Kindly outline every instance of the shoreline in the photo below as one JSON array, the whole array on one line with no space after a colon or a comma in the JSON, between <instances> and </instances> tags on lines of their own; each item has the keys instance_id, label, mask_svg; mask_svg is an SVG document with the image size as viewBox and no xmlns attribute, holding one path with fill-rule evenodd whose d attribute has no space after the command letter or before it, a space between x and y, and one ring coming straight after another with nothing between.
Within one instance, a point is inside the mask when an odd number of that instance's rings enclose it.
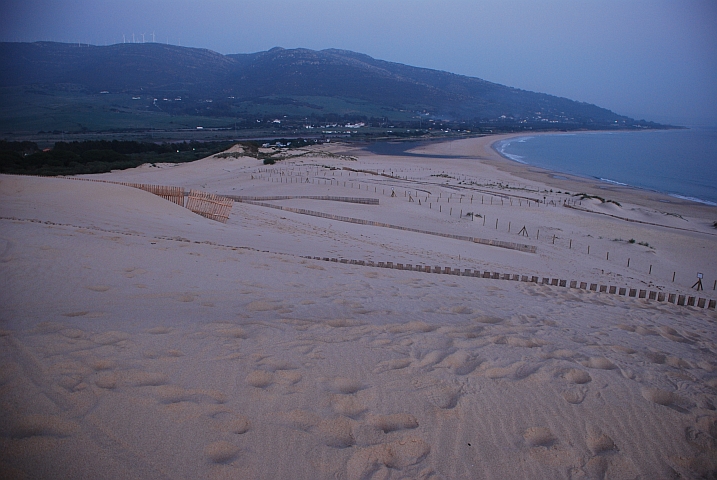
<instances>
[{"instance_id":1,"label":"shoreline","mask_svg":"<svg viewBox=\"0 0 717 480\"><path fill-rule=\"evenodd\" d=\"M532 168L536 168L552 172L556 175L567 177L566 179L574 178L577 179L582 179L589 182L601 182L600 185L626 188L649 194L655 194L683 201L691 202L700 206L716 208L717 203L707 200L685 194L675 193L644 187L637 186L611 179L589 175L583 175L555 170L512 158L511 155L500 151L498 144L507 140L518 138L531 138L541 135L563 135L567 134L574 135L583 134L606 133L600 130L594 131L570 132L537 132L534 134L527 135L523 133L519 134L512 134L500 135L504 138L495 139L490 145L491 150L495 152L501 158L510 162ZM673 202L663 199L659 202L669 204ZM553 176L554 179L560 179L559 177Z\"/></svg>"},{"instance_id":2,"label":"shoreline","mask_svg":"<svg viewBox=\"0 0 717 480\"><path fill-rule=\"evenodd\" d=\"M715 207L707 204L673 196L667 193L629 185L622 185L610 183L594 177L579 175L557 171L534 165L520 163L503 156L492 146L498 142L511 138L527 136L523 133L492 135L478 138L475 147L480 153L473 155L479 160L488 164L507 174L523 180L537 181L551 188L556 188L570 191L574 193L603 194L607 192L619 196L622 201L662 211L668 208L682 215L694 215L699 212L696 216L711 218L715 216ZM555 133L540 132L533 135L550 135Z\"/></svg>"}]
</instances>

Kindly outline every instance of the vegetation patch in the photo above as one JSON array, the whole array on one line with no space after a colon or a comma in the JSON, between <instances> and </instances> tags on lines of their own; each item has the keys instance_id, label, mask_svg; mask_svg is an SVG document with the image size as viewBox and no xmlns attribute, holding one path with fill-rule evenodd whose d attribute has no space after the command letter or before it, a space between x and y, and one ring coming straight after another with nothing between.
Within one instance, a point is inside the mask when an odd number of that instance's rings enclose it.
<instances>
[{"instance_id":1,"label":"vegetation patch","mask_svg":"<svg viewBox=\"0 0 717 480\"><path fill-rule=\"evenodd\" d=\"M591 195L584 193L579 193L572 196L581 198L579 199L581 200L592 199L600 200L602 204L603 203L612 203L620 207L622 207L620 203L616 201L610 199L606 199L602 197L595 195Z\"/></svg>"},{"instance_id":2,"label":"vegetation patch","mask_svg":"<svg viewBox=\"0 0 717 480\"><path fill-rule=\"evenodd\" d=\"M190 142L157 144L148 142L122 141L101 141L57 142L53 148L40 150L34 142L14 142L0 141L0 173L49 176L104 173L113 170L133 168L146 163L154 164L161 163L182 163L194 161L228 149L232 143L222 142Z\"/></svg>"}]
</instances>

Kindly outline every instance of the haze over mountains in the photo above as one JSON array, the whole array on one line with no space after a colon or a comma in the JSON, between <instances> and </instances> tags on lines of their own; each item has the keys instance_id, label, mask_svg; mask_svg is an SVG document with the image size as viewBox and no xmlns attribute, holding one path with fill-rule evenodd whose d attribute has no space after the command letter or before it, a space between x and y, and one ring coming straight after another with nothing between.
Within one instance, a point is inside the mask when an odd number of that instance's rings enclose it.
<instances>
[{"instance_id":1,"label":"haze over mountains","mask_svg":"<svg viewBox=\"0 0 717 480\"><path fill-rule=\"evenodd\" d=\"M94 46L48 42L0 44L0 87L4 95L5 108L10 108L25 95L46 95L48 101L58 92L70 92L75 96L121 95L134 98L135 104L121 102L99 106L117 113L140 112L135 106L141 104L145 110L159 113L232 119L248 122L271 118L330 120L334 118L359 120L384 119L391 122L453 121L474 125L501 125L519 128L599 128L656 125L643 121L639 122L597 106L550 95L525 91L466 76L378 60L363 54L343 50L273 49L259 53L223 55L209 50L153 43Z\"/></svg>"}]
</instances>

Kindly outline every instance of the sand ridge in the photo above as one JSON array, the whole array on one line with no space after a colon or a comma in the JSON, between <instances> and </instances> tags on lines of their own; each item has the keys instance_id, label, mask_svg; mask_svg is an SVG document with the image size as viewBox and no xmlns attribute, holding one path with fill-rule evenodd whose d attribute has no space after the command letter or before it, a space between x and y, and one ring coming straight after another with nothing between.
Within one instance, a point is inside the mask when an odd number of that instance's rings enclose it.
<instances>
[{"instance_id":1,"label":"sand ridge","mask_svg":"<svg viewBox=\"0 0 717 480\"><path fill-rule=\"evenodd\" d=\"M694 264L714 261L699 251L715 246L713 236L621 221L565 208L505 205L505 197L526 192L491 187L504 205L483 207L482 214L528 225L536 255L415 233L350 224L248 204L235 204L227 224L216 223L144 191L94 182L2 176L0 180L0 304L0 400L1 470L5 476L102 478L653 478L706 476L717 470L717 349L714 332L715 312L566 288L319 261L304 256L339 257L538 274L650 284L650 275L633 267L644 259L653 263L653 275L670 270L692 255ZM420 188L454 206L463 182L481 178L533 187L474 159L459 159L437 166L428 159L375 157L334 145L332 151L354 155L358 160L304 159L305 164L261 166L254 159L209 159L188 165L117 172L97 178L198 188L226 195L348 195L379 198L379 205L359 205L307 199L280 200L272 203L454 234L470 234L515 241L518 231L499 231L409 201L400 194ZM322 165L349 166L392 172L396 178L357 173L355 188L343 187L348 171L323 168L313 178L327 183L279 182ZM654 245L654 249L598 237L601 230ZM551 226L562 242L573 232L574 248L552 244ZM609 245L614 264L594 252ZM620 254L632 256L632 269L617 263ZM593 254L577 251L587 240ZM549 239L534 239L538 226ZM467 180L429 176L442 173ZM378 192L393 187L398 196ZM700 223L700 209L689 220Z\"/></svg>"}]
</instances>

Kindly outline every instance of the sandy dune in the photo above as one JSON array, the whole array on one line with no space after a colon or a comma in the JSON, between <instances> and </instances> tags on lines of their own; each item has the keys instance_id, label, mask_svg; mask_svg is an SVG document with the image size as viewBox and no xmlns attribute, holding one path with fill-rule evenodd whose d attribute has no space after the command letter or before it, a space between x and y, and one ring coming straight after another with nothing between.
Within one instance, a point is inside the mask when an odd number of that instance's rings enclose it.
<instances>
[{"instance_id":1,"label":"sandy dune","mask_svg":"<svg viewBox=\"0 0 717 480\"><path fill-rule=\"evenodd\" d=\"M581 178L551 179L550 174L497 159L484 138L423 147L400 157L374 155L346 145L321 146L321 153L264 166L252 158L209 159L178 166L145 167L90 177L110 181L173 185L233 196L329 196L379 198L379 206L303 198L265 201L269 204L435 232L536 246L535 254L439 236L347 222L237 202L226 225L210 220L144 191L118 185L69 179L0 176L0 471L2 478L298 478L302 479L605 478L700 478L717 473L717 343L715 310L532 283L396 270L304 258L312 257L435 266L535 276L715 298L712 285L717 273L715 210L632 190L599 186ZM622 206L587 199L567 209L565 191L589 193L618 201ZM690 290L697 271L704 273L705 292ZM394 177L349 171L342 167L385 173Z\"/></svg>"}]
</instances>

